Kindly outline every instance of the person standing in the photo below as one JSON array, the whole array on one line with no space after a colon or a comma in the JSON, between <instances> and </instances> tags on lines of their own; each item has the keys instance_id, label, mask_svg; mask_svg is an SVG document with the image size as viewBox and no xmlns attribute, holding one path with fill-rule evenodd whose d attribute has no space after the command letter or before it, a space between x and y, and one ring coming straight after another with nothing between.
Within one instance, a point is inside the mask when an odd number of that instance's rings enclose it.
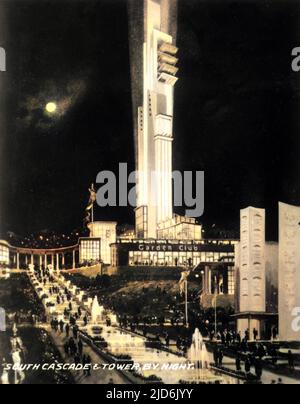
<instances>
[{"instance_id":1,"label":"person standing","mask_svg":"<svg viewBox=\"0 0 300 404\"><path fill-rule=\"evenodd\" d=\"M241 360L239 355L237 355L236 360L236 371L239 372L241 371Z\"/></svg>"},{"instance_id":2,"label":"person standing","mask_svg":"<svg viewBox=\"0 0 300 404\"><path fill-rule=\"evenodd\" d=\"M80 364L80 358L79 354L76 354L74 358L74 362L76 366Z\"/></svg>"},{"instance_id":3,"label":"person standing","mask_svg":"<svg viewBox=\"0 0 300 404\"><path fill-rule=\"evenodd\" d=\"M83 351L83 343L82 343L81 339L79 339L78 346L78 354L79 352L80 357L82 357Z\"/></svg>"},{"instance_id":4,"label":"person standing","mask_svg":"<svg viewBox=\"0 0 300 404\"><path fill-rule=\"evenodd\" d=\"M292 372L296 369L295 368L294 358L291 350L289 350L288 353L288 362L290 371Z\"/></svg>"},{"instance_id":5,"label":"person standing","mask_svg":"<svg viewBox=\"0 0 300 404\"><path fill-rule=\"evenodd\" d=\"M170 337L168 333L166 333L165 340L166 342L166 346L169 347L170 343Z\"/></svg>"},{"instance_id":6,"label":"person standing","mask_svg":"<svg viewBox=\"0 0 300 404\"><path fill-rule=\"evenodd\" d=\"M256 359L255 364L255 372L258 379L259 380L261 380L262 376L263 368L261 359Z\"/></svg>"},{"instance_id":7,"label":"person standing","mask_svg":"<svg viewBox=\"0 0 300 404\"><path fill-rule=\"evenodd\" d=\"M87 376L87 368L86 370L87 362L87 358L85 354L84 354L82 358L82 364L84 369L83 370L84 376Z\"/></svg>"},{"instance_id":8,"label":"person standing","mask_svg":"<svg viewBox=\"0 0 300 404\"><path fill-rule=\"evenodd\" d=\"M281 378L279 378L278 381L277 385L278 384L279 385L283 385L284 384Z\"/></svg>"},{"instance_id":9,"label":"person standing","mask_svg":"<svg viewBox=\"0 0 300 404\"><path fill-rule=\"evenodd\" d=\"M68 341L64 344L64 350L66 355L69 356L69 351L70 347Z\"/></svg>"},{"instance_id":10,"label":"person standing","mask_svg":"<svg viewBox=\"0 0 300 404\"><path fill-rule=\"evenodd\" d=\"M57 321L57 317L54 321L54 329L56 333L58 332L59 324L58 319Z\"/></svg>"},{"instance_id":11,"label":"person standing","mask_svg":"<svg viewBox=\"0 0 300 404\"><path fill-rule=\"evenodd\" d=\"M63 333L64 329L64 323L61 319L59 324L60 330L60 332Z\"/></svg>"},{"instance_id":12,"label":"person standing","mask_svg":"<svg viewBox=\"0 0 300 404\"><path fill-rule=\"evenodd\" d=\"M251 364L249 359L247 356L247 359L245 361L245 373L248 375L251 371Z\"/></svg>"},{"instance_id":13,"label":"person standing","mask_svg":"<svg viewBox=\"0 0 300 404\"><path fill-rule=\"evenodd\" d=\"M88 367L87 374L88 377L91 376L92 361L90 356L88 354L86 358Z\"/></svg>"},{"instance_id":14,"label":"person standing","mask_svg":"<svg viewBox=\"0 0 300 404\"><path fill-rule=\"evenodd\" d=\"M66 332L66 337L69 338L70 327L69 324L66 324L65 330Z\"/></svg>"},{"instance_id":15,"label":"person standing","mask_svg":"<svg viewBox=\"0 0 300 404\"><path fill-rule=\"evenodd\" d=\"M224 355L223 350L220 350L219 353L219 366L222 367L223 365L223 361Z\"/></svg>"},{"instance_id":16,"label":"person standing","mask_svg":"<svg viewBox=\"0 0 300 404\"><path fill-rule=\"evenodd\" d=\"M73 329L73 336L76 341L78 337L78 328L75 324L74 326Z\"/></svg>"},{"instance_id":17,"label":"person standing","mask_svg":"<svg viewBox=\"0 0 300 404\"><path fill-rule=\"evenodd\" d=\"M216 346L213 353L215 366L218 367L219 363L219 351L217 346Z\"/></svg>"}]
</instances>

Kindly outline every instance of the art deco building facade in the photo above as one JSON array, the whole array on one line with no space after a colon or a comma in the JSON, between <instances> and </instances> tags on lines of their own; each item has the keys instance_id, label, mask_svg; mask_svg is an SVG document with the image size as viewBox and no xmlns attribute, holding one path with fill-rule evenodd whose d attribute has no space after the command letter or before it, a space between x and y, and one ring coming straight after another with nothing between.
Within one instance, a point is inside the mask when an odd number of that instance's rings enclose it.
<instances>
[{"instance_id":1,"label":"art deco building facade","mask_svg":"<svg viewBox=\"0 0 300 404\"><path fill-rule=\"evenodd\" d=\"M177 75L178 51L176 44L177 18L177 0L130 0L129 5L131 57L132 85L134 116L136 164L138 174L137 183L136 236L143 239L151 238L201 239L201 229L189 231L191 225L196 226L196 220L189 218L183 218L179 220L173 213L172 166L173 122L174 98L174 87L178 79ZM176 230L178 225L187 229Z\"/></svg>"},{"instance_id":2,"label":"art deco building facade","mask_svg":"<svg viewBox=\"0 0 300 404\"><path fill-rule=\"evenodd\" d=\"M300 247L300 207L280 203L279 206L279 329L280 339L291 341L300 341Z\"/></svg>"}]
</instances>

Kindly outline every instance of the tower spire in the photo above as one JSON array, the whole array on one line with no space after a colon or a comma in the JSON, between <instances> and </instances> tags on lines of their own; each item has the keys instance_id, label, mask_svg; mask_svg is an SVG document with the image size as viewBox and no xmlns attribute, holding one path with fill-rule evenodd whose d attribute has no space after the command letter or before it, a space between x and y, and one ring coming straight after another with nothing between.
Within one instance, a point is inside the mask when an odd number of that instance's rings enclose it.
<instances>
[{"instance_id":1,"label":"tower spire","mask_svg":"<svg viewBox=\"0 0 300 404\"><path fill-rule=\"evenodd\" d=\"M177 0L129 0L132 89L134 116L134 121L136 161L136 167L138 172L137 191L136 230L138 237L145 238L156 238L159 224L173 218L172 173L173 112L174 106L174 86L178 79L176 36L177 30Z\"/></svg>"}]
</instances>

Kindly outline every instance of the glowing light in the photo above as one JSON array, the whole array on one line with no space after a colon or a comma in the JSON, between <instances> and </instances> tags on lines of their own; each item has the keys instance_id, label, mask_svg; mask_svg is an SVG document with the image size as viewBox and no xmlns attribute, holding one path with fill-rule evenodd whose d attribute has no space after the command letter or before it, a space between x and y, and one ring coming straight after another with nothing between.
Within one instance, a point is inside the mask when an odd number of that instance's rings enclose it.
<instances>
[{"instance_id":1,"label":"glowing light","mask_svg":"<svg viewBox=\"0 0 300 404\"><path fill-rule=\"evenodd\" d=\"M46 111L49 113L54 113L56 111L57 107L57 105L53 102L49 102L46 106Z\"/></svg>"}]
</instances>

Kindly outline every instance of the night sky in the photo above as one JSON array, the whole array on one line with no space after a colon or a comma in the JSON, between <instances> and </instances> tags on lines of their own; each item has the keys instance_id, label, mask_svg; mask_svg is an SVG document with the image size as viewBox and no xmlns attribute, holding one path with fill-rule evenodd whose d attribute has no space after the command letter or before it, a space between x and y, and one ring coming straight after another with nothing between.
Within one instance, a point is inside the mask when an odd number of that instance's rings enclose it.
<instances>
[{"instance_id":1,"label":"night sky","mask_svg":"<svg viewBox=\"0 0 300 404\"><path fill-rule=\"evenodd\" d=\"M8 73L0 73L1 88L1 176L0 180L1 214L1 237L9 230L24 235L43 229L68 232L81 225L88 196L88 188L100 170L117 170L119 162L127 162L134 170L134 157L127 8L125 0L87 0L83 1L49 0L0 1L0 13L5 15L6 26L0 28L0 46L5 46L8 58ZM267 238L277 239L277 200L300 205L300 75L291 71L291 50L300 44L300 6L298 1L247 1L179 0L178 35L180 78L175 90L174 169L185 170L204 170L206 178L205 195L205 214L201 221L209 229L212 225L229 230L239 230L239 209L250 205L267 208ZM100 220L116 220L120 223L134 223L132 208L96 209L96 218ZM59 113L51 118L44 113L45 104L50 101L57 101Z\"/></svg>"}]
</instances>

